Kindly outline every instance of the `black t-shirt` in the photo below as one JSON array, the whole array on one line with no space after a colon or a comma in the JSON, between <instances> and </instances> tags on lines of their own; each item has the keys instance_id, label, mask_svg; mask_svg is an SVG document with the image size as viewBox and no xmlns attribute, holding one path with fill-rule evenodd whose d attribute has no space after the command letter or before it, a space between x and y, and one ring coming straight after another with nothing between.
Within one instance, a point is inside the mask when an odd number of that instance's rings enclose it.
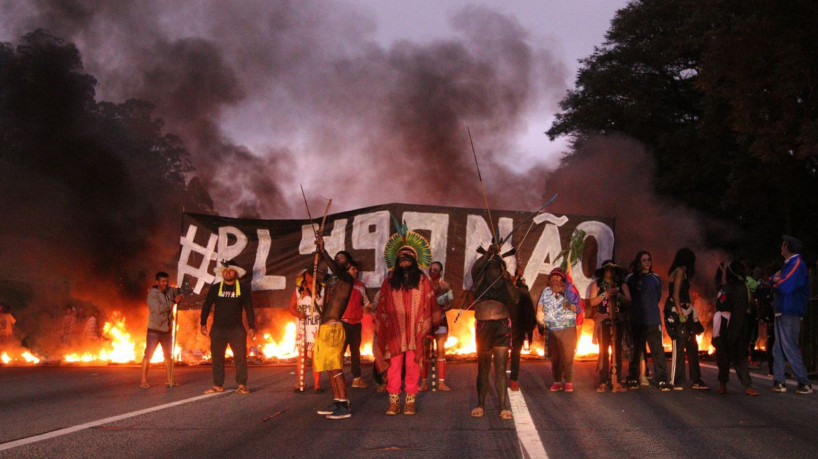
<instances>
[{"instance_id":1,"label":"black t-shirt","mask_svg":"<svg viewBox=\"0 0 818 459\"><path fill-rule=\"evenodd\" d=\"M254 312L252 307L251 290L249 285L240 285L236 282L232 285L220 282L211 285L201 312L201 325L206 325L211 308L215 306L213 328L226 328L226 329L243 327L242 310L246 312L248 325L251 329L255 329L255 321ZM237 295L237 284L239 287L240 294Z\"/></svg>"}]
</instances>

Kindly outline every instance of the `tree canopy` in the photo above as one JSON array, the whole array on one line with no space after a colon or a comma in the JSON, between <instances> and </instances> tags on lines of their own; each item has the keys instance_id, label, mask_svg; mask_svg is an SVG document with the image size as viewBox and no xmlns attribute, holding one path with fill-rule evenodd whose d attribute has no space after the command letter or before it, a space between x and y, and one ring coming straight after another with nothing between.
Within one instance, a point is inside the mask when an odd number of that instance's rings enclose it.
<instances>
[{"instance_id":1,"label":"tree canopy","mask_svg":"<svg viewBox=\"0 0 818 459\"><path fill-rule=\"evenodd\" d=\"M656 161L656 191L715 217L731 221L744 231L741 240L725 240L721 234L708 234L710 243L739 249L753 257L769 256L783 232L802 237L809 252L816 254L818 219L818 96L818 41L813 28L818 18L818 6L811 2L799 0L768 2L757 0L636 0L617 13L602 45L581 62L574 89L561 101L561 112L547 134L552 140L561 136L571 137L575 151L589 137L622 133L641 141Z\"/></svg>"},{"instance_id":2,"label":"tree canopy","mask_svg":"<svg viewBox=\"0 0 818 459\"><path fill-rule=\"evenodd\" d=\"M0 227L0 248L8 248L3 257L14 258L20 272L35 272L41 282L52 270L74 282L73 276L91 273L135 296L143 296L146 271L151 278L157 266L164 268L161 258L169 262L175 247L166 243L177 238L180 210L212 212L210 197L192 177L195 173L185 148L176 136L163 132L163 122L152 115L154 107L147 101L131 100L118 104L96 100L94 77L83 72L81 57L76 47L39 29L22 37L16 47L10 43L0 43L0 161L6 177L0 187L0 201L6 217ZM25 274L0 272L7 279Z\"/></svg>"}]
</instances>

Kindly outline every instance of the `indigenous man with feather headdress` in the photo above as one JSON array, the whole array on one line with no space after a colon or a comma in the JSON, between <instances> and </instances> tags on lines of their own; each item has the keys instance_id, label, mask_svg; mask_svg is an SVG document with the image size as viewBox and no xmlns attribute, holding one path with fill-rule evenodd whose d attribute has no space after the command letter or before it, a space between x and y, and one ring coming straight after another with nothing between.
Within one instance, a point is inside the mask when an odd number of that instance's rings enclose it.
<instances>
[{"instance_id":1,"label":"indigenous man with feather headdress","mask_svg":"<svg viewBox=\"0 0 818 459\"><path fill-rule=\"evenodd\" d=\"M419 390L420 363L423 357L422 345L424 337L430 333L432 328L432 308L437 305L430 279L420 270L429 266L431 259L430 244L420 235L407 229L404 223L386 244L384 256L391 273L384 282L379 292L375 320L376 365L380 368L387 368L387 388L390 402L386 415L397 415L400 411L400 396L402 381L402 370L405 365L405 383L406 397L403 412L408 415L416 414L415 397Z\"/></svg>"}]
</instances>

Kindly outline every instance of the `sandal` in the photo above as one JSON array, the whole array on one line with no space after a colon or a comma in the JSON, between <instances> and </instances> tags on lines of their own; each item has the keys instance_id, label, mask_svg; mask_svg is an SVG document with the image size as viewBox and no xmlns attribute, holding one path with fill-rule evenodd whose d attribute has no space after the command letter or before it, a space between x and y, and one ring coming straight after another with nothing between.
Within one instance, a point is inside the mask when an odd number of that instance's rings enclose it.
<instances>
[{"instance_id":1,"label":"sandal","mask_svg":"<svg viewBox=\"0 0 818 459\"><path fill-rule=\"evenodd\" d=\"M213 386L205 391L204 390L204 394L220 393L224 391L224 388L219 386Z\"/></svg>"},{"instance_id":2,"label":"sandal","mask_svg":"<svg viewBox=\"0 0 818 459\"><path fill-rule=\"evenodd\" d=\"M239 386L235 391L237 393L241 395L248 395L250 394L250 390L243 386Z\"/></svg>"},{"instance_id":3,"label":"sandal","mask_svg":"<svg viewBox=\"0 0 818 459\"><path fill-rule=\"evenodd\" d=\"M513 414L511 410L505 409L500 411L499 417L502 419L507 420L513 419Z\"/></svg>"},{"instance_id":4,"label":"sandal","mask_svg":"<svg viewBox=\"0 0 818 459\"><path fill-rule=\"evenodd\" d=\"M139 387L142 389L149 389L151 387L150 384L146 383L141 383Z\"/></svg>"},{"instance_id":5,"label":"sandal","mask_svg":"<svg viewBox=\"0 0 818 459\"><path fill-rule=\"evenodd\" d=\"M475 407L471 412L471 416L479 418L484 416L484 409L481 407Z\"/></svg>"}]
</instances>

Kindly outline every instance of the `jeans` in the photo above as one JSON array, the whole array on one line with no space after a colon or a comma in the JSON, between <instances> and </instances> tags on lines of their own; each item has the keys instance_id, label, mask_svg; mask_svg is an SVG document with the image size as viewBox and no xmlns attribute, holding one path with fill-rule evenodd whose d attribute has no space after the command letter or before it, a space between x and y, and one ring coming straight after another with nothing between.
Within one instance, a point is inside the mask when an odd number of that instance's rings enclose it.
<instances>
[{"instance_id":1,"label":"jeans","mask_svg":"<svg viewBox=\"0 0 818 459\"><path fill-rule=\"evenodd\" d=\"M146 346L144 356L149 362L158 346L161 344L163 353L165 360L171 360L172 346L172 331L165 332L161 332L149 329L148 329L146 337Z\"/></svg>"},{"instance_id":2,"label":"jeans","mask_svg":"<svg viewBox=\"0 0 818 459\"><path fill-rule=\"evenodd\" d=\"M774 365L774 381L785 383L785 363L789 362L796 379L800 384L811 385L811 382L807 375L798 343L802 319L800 316L786 315L782 314L775 317L775 342L773 347Z\"/></svg>"},{"instance_id":3,"label":"jeans","mask_svg":"<svg viewBox=\"0 0 818 459\"><path fill-rule=\"evenodd\" d=\"M632 329L634 340L634 348L629 365L629 370L628 379L633 380L638 380L640 371L639 372L641 358L645 349L645 342L647 342L653 360L654 370L654 383L667 382L667 372L665 354L662 345L662 329L661 325L643 325L633 324Z\"/></svg>"}]
</instances>

